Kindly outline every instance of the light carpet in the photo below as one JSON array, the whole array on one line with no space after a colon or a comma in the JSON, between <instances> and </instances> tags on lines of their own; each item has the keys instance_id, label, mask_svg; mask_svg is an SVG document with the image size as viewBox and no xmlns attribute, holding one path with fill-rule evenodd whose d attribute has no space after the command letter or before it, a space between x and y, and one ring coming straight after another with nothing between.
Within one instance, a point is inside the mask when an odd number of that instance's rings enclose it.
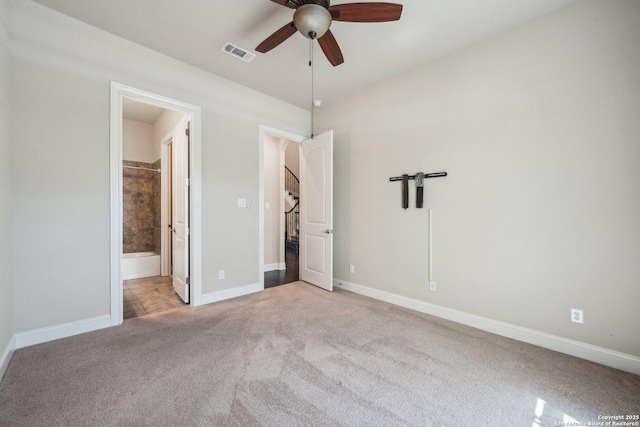
<instances>
[{"instance_id":1,"label":"light carpet","mask_svg":"<svg viewBox=\"0 0 640 427\"><path fill-rule=\"evenodd\" d=\"M599 422L599 416L640 414L640 377L535 346L529 345L341 290L330 293L299 281L247 296L197 308L187 307L125 321L124 325L17 350L0 385L0 426L241 426L264 425L279 426L554 426L564 422Z\"/></svg>"}]
</instances>

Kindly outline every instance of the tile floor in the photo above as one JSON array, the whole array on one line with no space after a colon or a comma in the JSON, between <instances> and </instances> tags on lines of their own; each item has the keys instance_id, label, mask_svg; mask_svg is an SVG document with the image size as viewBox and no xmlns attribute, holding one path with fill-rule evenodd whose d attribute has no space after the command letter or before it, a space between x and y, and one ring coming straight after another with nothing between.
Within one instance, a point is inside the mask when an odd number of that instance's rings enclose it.
<instances>
[{"instance_id":1,"label":"tile floor","mask_svg":"<svg viewBox=\"0 0 640 427\"><path fill-rule=\"evenodd\" d=\"M127 280L123 282L123 318L126 319L143 316L148 314L161 312L186 305L174 291L171 277L156 276L146 278Z\"/></svg>"}]
</instances>

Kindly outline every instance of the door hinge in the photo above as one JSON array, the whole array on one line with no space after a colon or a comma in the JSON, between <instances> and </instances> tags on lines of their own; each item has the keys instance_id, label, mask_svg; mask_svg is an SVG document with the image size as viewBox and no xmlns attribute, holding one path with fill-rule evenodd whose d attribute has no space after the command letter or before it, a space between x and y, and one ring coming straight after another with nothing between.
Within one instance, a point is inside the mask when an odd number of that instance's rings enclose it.
<instances>
[{"instance_id":1,"label":"door hinge","mask_svg":"<svg viewBox=\"0 0 640 427\"><path fill-rule=\"evenodd\" d=\"M186 186L190 186L190 179L188 178L185 179Z\"/></svg>"},{"instance_id":2,"label":"door hinge","mask_svg":"<svg viewBox=\"0 0 640 427\"><path fill-rule=\"evenodd\" d=\"M190 285L190 277L186 277L185 281L186 285Z\"/></svg>"},{"instance_id":3,"label":"door hinge","mask_svg":"<svg viewBox=\"0 0 640 427\"><path fill-rule=\"evenodd\" d=\"M190 136L190 131L187 127L187 129L185 129L185 134L186 136Z\"/></svg>"},{"instance_id":4,"label":"door hinge","mask_svg":"<svg viewBox=\"0 0 640 427\"><path fill-rule=\"evenodd\" d=\"M188 235L189 237L190 233L190 228L186 228L186 235Z\"/></svg>"}]
</instances>

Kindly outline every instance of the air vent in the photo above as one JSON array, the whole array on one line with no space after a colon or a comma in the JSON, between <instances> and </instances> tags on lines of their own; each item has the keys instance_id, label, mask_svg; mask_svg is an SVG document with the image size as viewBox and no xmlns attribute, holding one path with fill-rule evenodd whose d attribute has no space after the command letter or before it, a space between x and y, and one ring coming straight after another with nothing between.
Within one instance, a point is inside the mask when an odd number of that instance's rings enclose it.
<instances>
[{"instance_id":1,"label":"air vent","mask_svg":"<svg viewBox=\"0 0 640 427\"><path fill-rule=\"evenodd\" d=\"M227 42L222 49L222 51L228 54L244 61L249 62L254 59L256 55L251 53L229 42Z\"/></svg>"}]
</instances>

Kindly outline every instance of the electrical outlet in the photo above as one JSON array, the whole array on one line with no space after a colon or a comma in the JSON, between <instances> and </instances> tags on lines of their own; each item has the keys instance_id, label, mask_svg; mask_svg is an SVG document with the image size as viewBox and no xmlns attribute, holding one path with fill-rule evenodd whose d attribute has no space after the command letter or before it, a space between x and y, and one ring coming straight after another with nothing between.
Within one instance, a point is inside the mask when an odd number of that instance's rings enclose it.
<instances>
[{"instance_id":1,"label":"electrical outlet","mask_svg":"<svg viewBox=\"0 0 640 427\"><path fill-rule=\"evenodd\" d=\"M576 309L572 308L571 311L571 321L577 323L583 324L584 322L584 314L582 309Z\"/></svg>"},{"instance_id":2,"label":"electrical outlet","mask_svg":"<svg viewBox=\"0 0 640 427\"><path fill-rule=\"evenodd\" d=\"M436 291L437 289L436 282L434 281L429 281L429 285L430 291Z\"/></svg>"},{"instance_id":3,"label":"electrical outlet","mask_svg":"<svg viewBox=\"0 0 640 427\"><path fill-rule=\"evenodd\" d=\"M223 280L225 277L225 270L219 270L219 280Z\"/></svg>"},{"instance_id":4,"label":"electrical outlet","mask_svg":"<svg viewBox=\"0 0 640 427\"><path fill-rule=\"evenodd\" d=\"M349 267L349 271L351 274L355 273L355 266L352 264L351 263Z\"/></svg>"}]
</instances>

